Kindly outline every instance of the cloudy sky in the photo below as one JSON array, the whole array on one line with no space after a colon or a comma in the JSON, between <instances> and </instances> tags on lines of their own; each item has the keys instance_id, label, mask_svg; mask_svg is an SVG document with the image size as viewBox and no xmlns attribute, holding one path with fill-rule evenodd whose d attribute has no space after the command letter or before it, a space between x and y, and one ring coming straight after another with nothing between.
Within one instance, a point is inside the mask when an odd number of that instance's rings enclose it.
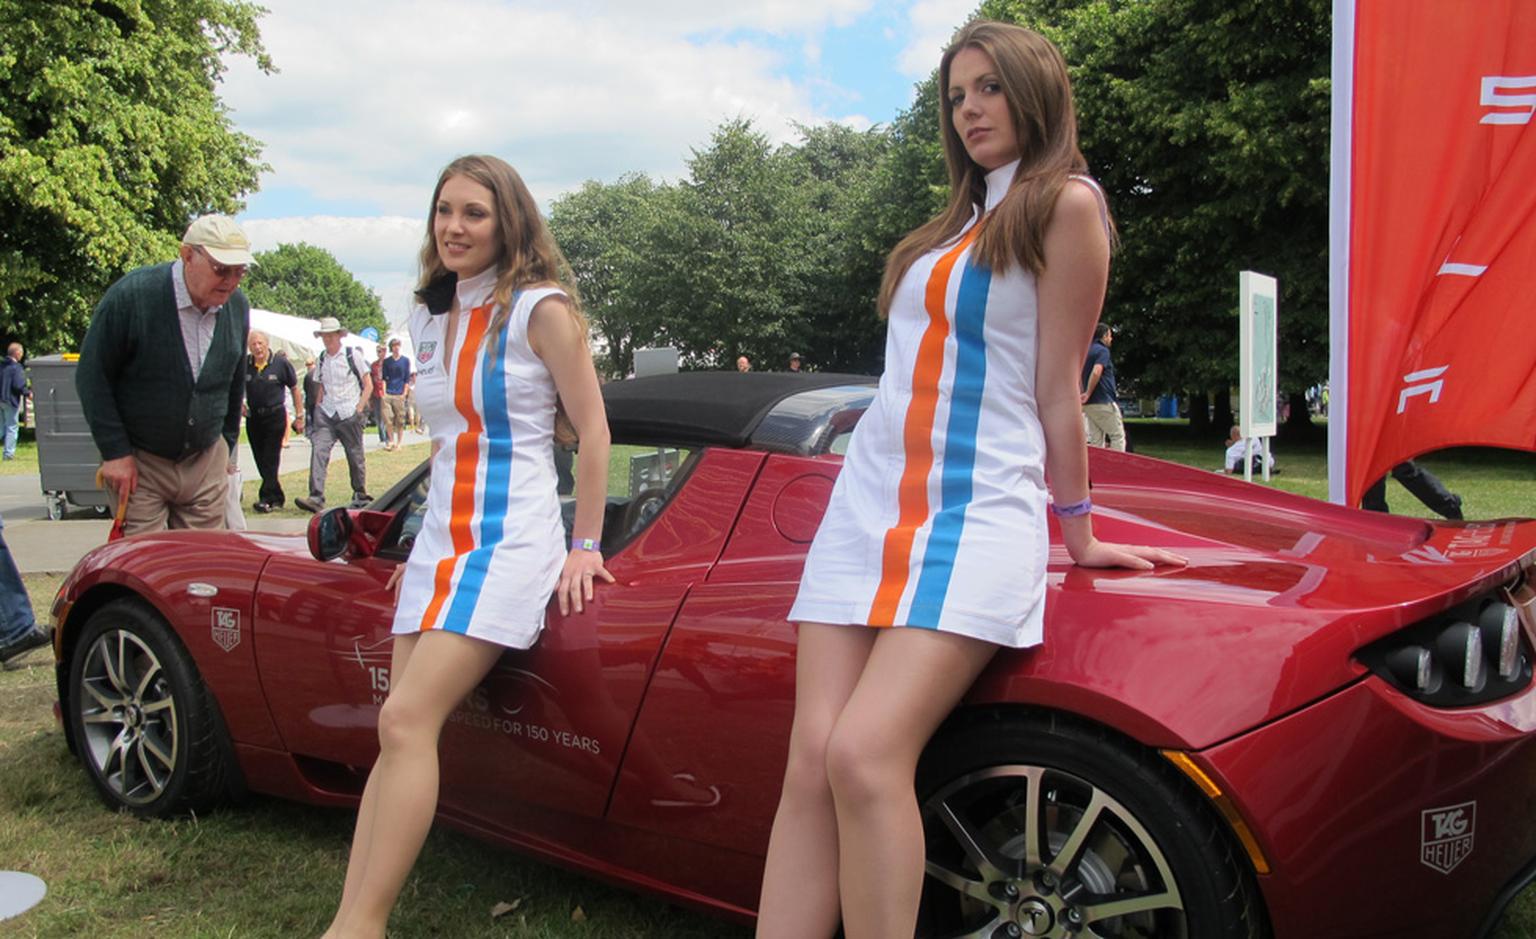
<instances>
[{"instance_id":1,"label":"cloudy sky","mask_svg":"<svg viewBox=\"0 0 1536 939\"><path fill-rule=\"evenodd\" d=\"M532 0L261 0L271 12L261 20L262 39L279 71L263 75L249 59L232 59L222 92L237 127L265 143L263 158L271 167L240 218L260 250L300 240L327 248L383 297L392 322L403 319L432 187L440 167L462 152L494 152L517 167L542 205L590 179L610 181L631 170L670 180L681 176L690 153L724 120L744 116L775 140L794 140L793 124L837 121L861 128L888 122L911 102L913 84L931 72L948 37L970 14L978 0L571 0L557 4Z\"/></svg>"}]
</instances>

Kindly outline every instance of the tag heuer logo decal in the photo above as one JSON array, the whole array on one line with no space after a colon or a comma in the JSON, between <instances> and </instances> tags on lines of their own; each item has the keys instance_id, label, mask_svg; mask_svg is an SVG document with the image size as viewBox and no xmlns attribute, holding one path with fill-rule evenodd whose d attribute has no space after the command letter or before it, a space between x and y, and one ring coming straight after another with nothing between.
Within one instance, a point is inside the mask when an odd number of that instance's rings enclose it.
<instances>
[{"instance_id":1,"label":"tag heuer logo decal","mask_svg":"<svg viewBox=\"0 0 1536 939\"><path fill-rule=\"evenodd\" d=\"M1474 844L1476 802L1471 802L1426 810L1421 813L1421 863L1447 875L1472 853Z\"/></svg>"},{"instance_id":2,"label":"tag heuer logo decal","mask_svg":"<svg viewBox=\"0 0 1536 939\"><path fill-rule=\"evenodd\" d=\"M436 341L423 341L417 348L417 359L420 364L427 364L433 357L437 343Z\"/></svg>"},{"instance_id":3,"label":"tag heuer logo decal","mask_svg":"<svg viewBox=\"0 0 1536 939\"><path fill-rule=\"evenodd\" d=\"M220 608L214 607L211 612L212 618L212 638L215 644L227 653L240 643L240 613L239 609Z\"/></svg>"}]
</instances>

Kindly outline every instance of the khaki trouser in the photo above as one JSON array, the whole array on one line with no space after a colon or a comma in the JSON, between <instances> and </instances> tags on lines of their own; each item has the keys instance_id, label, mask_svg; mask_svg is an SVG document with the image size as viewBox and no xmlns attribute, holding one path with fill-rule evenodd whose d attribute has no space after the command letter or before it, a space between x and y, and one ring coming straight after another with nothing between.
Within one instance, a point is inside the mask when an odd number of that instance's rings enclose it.
<instances>
[{"instance_id":1,"label":"khaki trouser","mask_svg":"<svg viewBox=\"0 0 1536 939\"><path fill-rule=\"evenodd\" d=\"M1117 404L1086 404L1082 409L1085 420L1088 445L1107 446L1112 449L1122 451L1126 450L1126 440L1122 417Z\"/></svg>"},{"instance_id":2,"label":"khaki trouser","mask_svg":"<svg viewBox=\"0 0 1536 939\"><path fill-rule=\"evenodd\" d=\"M138 475L137 486L128 498L123 534L128 535L171 529L224 529L230 458L229 446L220 438L204 451L178 462L141 451L133 453ZM108 493L116 510L116 495L109 488Z\"/></svg>"},{"instance_id":3,"label":"khaki trouser","mask_svg":"<svg viewBox=\"0 0 1536 939\"><path fill-rule=\"evenodd\" d=\"M406 425L407 417L406 397L404 393L397 395L385 394L383 398L383 422L387 429L394 431L402 431Z\"/></svg>"}]
</instances>

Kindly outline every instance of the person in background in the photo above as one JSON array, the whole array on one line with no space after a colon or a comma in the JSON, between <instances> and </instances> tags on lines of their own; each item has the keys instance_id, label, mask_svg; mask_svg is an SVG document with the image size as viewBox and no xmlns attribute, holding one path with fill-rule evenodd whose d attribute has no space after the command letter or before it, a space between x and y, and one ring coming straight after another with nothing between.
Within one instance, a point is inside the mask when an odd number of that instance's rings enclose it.
<instances>
[{"instance_id":1,"label":"person in background","mask_svg":"<svg viewBox=\"0 0 1536 939\"><path fill-rule=\"evenodd\" d=\"M1123 420L1117 402L1117 391L1110 349L1115 337L1114 329L1108 323L1098 323L1095 328L1094 340L1090 347L1083 369L1080 400L1087 429L1087 442L1093 446L1107 446L1112 449L1122 451L1127 449Z\"/></svg>"},{"instance_id":2,"label":"person in background","mask_svg":"<svg viewBox=\"0 0 1536 939\"><path fill-rule=\"evenodd\" d=\"M268 334L252 329L248 342L250 353L246 366L246 434L262 481L257 500L251 508L259 514L266 514L286 504L286 498L279 479L281 439L288 422L288 403L292 403L297 423L303 420L303 404L296 374L286 356L271 354Z\"/></svg>"},{"instance_id":3,"label":"person in background","mask_svg":"<svg viewBox=\"0 0 1536 939\"><path fill-rule=\"evenodd\" d=\"M751 371L751 363L749 357L745 355L740 355L736 361L736 370L743 373Z\"/></svg>"},{"instance_id":4,"label":"person in background","mask_svg":"<svg viewBox=\"0 0 1536 939\"><path fill-rule=\"evenodd\" d=\"M176 261L133 270L113 284L97 305L82 344L75 380L85 419L102 460L101 477L115 504L127 501L123 532L128 535L168 528L223 529L229 478L239 470L234 458L244 390L246 341L249 328L249 303L238 288L248 266L255 264L245 232L228 216L210 215L196 219L186 231Z\"/></svg>"},{"instance_id":5,"label":"person in background","mask_svg":"<svg viewBox=\"0 0 1536 939\"><path fill-rule=\"evenodd\" d=\"M30 599L16 563L4 539L3 531L4 523L0 517L0 664L9 668L12 661L37 648L50 645L53 633L37 624Z\"/></svg>"},{"instance_id":6,"label":"person in background","mask_svg":"<svg viewBox=\"0 0 1536 939\"><path fill-rule=\"evenodd\" d=\"M1242 438L1239 425L1232 425L1229 430L1224 457L1224 472L1241 475L1244 471L1243 461L1249 452L1251 442L1251 465L1253 474L1263 473L1262 457L1264 452L1260 441L1256 438ZM1268 467L1273 473L1275 462L1272 450L1268 456Z\"/></svg>"},{"instance_id":7,"label":"person in background","mask_svg":"<svg viewBox=\"0 0 1536 939\"><path fill-rule=\"evenodd\" d=\"M302 431L307 437L311 434L314 424L314 411L319 389L319 378L316 368L316 360L313 356L305 359L305 370L302 382L302 398L304 405Z\"/></svg>"},{"instance_id":8,"label":"person in background","mask_svg":"<svg viewBox=\"0 0 1536 939\"><path fill-rule=\"evenodd\" d=\"M296 498L295 504L306 511L318 513L324 510L328 466L334 445L340 441L347 460L353 494L351 505L362 506L373 500L366 490L366 464L362 437L373 385L366 365L352 346L344 346L340 340L348 333L334 317L324 317L315 335L322 339L325 347L316 363L317 382L308 495Z\"/></svg>"},{"instance_id":9,"label":"person in background","mask_svg":"<svg viewBox=\"0 0 1536 939\"><path fill-rule=\"evenodd\" d=\"M800 372L802 369L802 357L798 352L794 352L789 356L788 363L788 370L792 372Z\"/></svg>"},{"instance_id":10,"label":"person in background","mask_svg":"<svg viewBox=\"0 0 1536 939\"><path fill-rule=\"evenodd\" d=\"M0 359L0 426L3 430L3 460L14 460L21 416L26 398L31 394L22 362L24 351L20 343L13 342L8 346L5 356Z\"/></svg>"},{"instance_id":11,"label":"person in background","mask_svg":"<svg viewBox=\"0 0 1536 939\"><path fill-rule=\"evenodd\" d=\"M385 445L386 450L399 450L403 445L404 428L407 422L407 390L414 382L411 360L401 355L401 340L392 338L388 345L388 356L382 360L380 367L384 395L383 420L389 431L390 440Z\"/></svg>"},{"instance_id":12,"label":"person in background","mask_svg":"<svg viewBox=\"0 0 1536 939\"><path fill-rule=\"evenodd\" d=\"M388 450L389 434L384 409L384 381L382 375L382 367L387 355L387 347L381 342L376 349L376 357L370 366L370 374L372 383L370 405L371 416L376 425L379 440Z\"/></svg>"},{"instance_id":13,"label":"person in background","mask_svg":"<svg viewBox=\"0 0 1536 939\"><path fill-rule=\"evenodd\" d=\"M757 925L759 939L828 939L841 927L848 939L892 939L914 935L924 877L924 832L914 787L916 764L930 738L1000 647L1025 648L1042 643L1049 549L1048 516L1055 515L1066 552L1077 566L1147 569L1184 560L1158 548L1101 542L1094 533L1079 392L1080 364L1103 303L1113 232L1102 190L1085 174L1065 61L1047 39L1022 27L977 20L960 29L938 66L939 122L950 182L948 207L899 243L888 258L877 307L887 319L886 368L869 409L855 429L824 517L809 551L790 619L798 625L794 714L782 793L769 841ZM977 887L982 906L1008 904ZM997 863L1022 864L1021 853Z\"/></svg>"},{"instance_id":14,"label":"person in background","mask_svg":"<svg viewBox=\"0 0 1536 939\"><path fill-rule=\"evenodd\" d=\"M1458 521L1463 520L1462 500L1459 495L1451 492L1438 477L1414 461L1408 460L1394 466L1390 475L1428 508L1445 518ZM1366 490L1362 500L1362 509L1386 513L1390 511L1386 498L1386 477L1382 477Z\"/></svg>"}]
</instances>

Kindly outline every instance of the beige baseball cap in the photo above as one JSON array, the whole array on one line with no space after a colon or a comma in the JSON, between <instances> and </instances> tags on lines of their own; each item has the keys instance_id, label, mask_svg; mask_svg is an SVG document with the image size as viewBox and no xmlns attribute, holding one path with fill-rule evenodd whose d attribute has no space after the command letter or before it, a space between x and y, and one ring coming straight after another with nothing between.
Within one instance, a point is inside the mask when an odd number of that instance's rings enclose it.
<instances>
[{"instance_id":1,"label":"beige baseball cap","mask_svg":"<svg viewBox=\"0 0 1536 939\"><path fill-rule=\"evenodd\" d=\"M210 214L198 218L189 226L182 240L183 244L202 247L217 262L228 265L255 266L256 262L251 253L249 239L239 225L229 216Z\"/></svg>"}]
</instances>

